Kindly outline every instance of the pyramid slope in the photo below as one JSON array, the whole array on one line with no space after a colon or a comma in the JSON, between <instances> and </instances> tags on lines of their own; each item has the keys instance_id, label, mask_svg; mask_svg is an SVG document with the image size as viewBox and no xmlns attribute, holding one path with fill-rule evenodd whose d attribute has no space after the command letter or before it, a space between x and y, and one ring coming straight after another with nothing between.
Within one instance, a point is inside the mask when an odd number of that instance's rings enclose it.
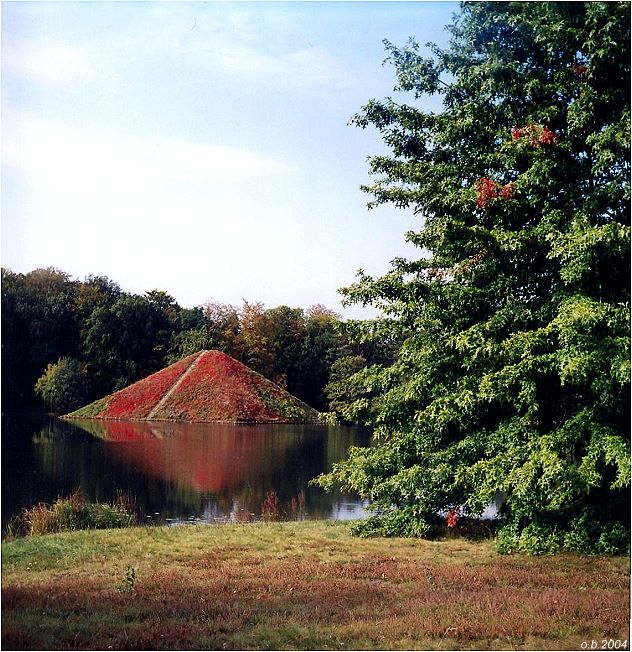
<instances>
[{"instance_id":1,"label":"pyramid slope","mask_svg":"<svg viewBox=\"0 0 632 652\"><path fill-rule=\"evenodd\" d=\"M201 351L177 362L162 370L67 415L66 418L84 418L138 420L166 420L204 422L262 423L320 423L319 413L280 387L221 351Z\"/></svg>"}]
</instances>

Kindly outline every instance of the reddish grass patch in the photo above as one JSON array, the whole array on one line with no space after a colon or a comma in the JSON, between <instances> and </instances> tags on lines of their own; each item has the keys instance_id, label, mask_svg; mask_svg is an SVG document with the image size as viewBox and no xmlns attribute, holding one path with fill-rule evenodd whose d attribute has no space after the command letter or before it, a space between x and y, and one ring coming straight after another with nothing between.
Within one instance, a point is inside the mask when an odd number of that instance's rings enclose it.
<instances>
[{"instance_id":1,"label":"reddish grass patch","mask_svg":"<svg viewBox=\"0 0 632 652\"><path fill-rule=\"evenodd\" d=\"M56 638L51 649L80 649L88 642L99 649L188 649L201 644L233 649L236 640L256 649L261 642L256 632L284 627L309 636L307 647L316 644L323 649L331 646L317 632L326 632L345 647L384 647L384 641L406 641L414 647L425 641L447 637L466 648L478 641L504 640L514 647L533 637L553 641L595 636L617 638L625 633L629 617L625 574L606 579L598 561L593 569L580 577L548 560L523 565L521 559L500 560L500 564L458 565L421 563L409 558L364 556L344 562L327 562L303 556L277 559L249 554L247 548L233 546L226 550L213 550L187 562L183 559L173 567L140 574L134 592L123 593L103 580L62 578L38 584L9 586L3 592L3 644L31 650L44 643L36 627L29 635L17 626L16 613L48 618L46 626ZM87 628L79 638L70 635L81 623ZM284 646L294 647L298 640L290 638ZM75 629L67 633L65 626L74 621Z\"/></svg>"}]
</instances>

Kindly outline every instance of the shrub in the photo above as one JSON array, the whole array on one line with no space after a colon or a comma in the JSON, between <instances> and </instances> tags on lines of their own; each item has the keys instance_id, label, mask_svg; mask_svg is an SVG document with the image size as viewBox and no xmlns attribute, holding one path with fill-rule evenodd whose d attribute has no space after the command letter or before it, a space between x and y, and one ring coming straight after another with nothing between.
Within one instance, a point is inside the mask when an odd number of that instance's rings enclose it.
<instances>
[{"instance_id":1,"label":"shrub","mask_svg":"<svg viewBox=\"0 0 632 652\"><path fill-rule=\"evenodd\" d=\"M85 370L77 359L67 357L61 357L56 364L49 364L36 383L34 389L35 394L44 401L51 410L62 411L76 408L84 402L87 396L86 387L87 382Z\"/></svg>"},{"instance_id":2,"label":"shrub","mask_svg":"<svg viewBox=\"0 0 632 652\"><path fill-rule=\"evenodd\" d=\"M39 535L64 531L87 529L102 529L128 527L133 525L138 521L131 498L121 493L114 503L93 503L86 501L80 492L76 491L68 497L60 497L51 504L41 503L33 507L24 509L21 514L12 520L7 527L6 536L10 538Z\"/></svg>"},{"instance_id":3,"label":"shrub","mask_svg":"<svg viewBox=\"0 0 632 652\"><path fill-rule=\"evenodd\" d=\"M500 553L524 552L534 554L548 554L563 551L587 554L622 555L630 554L630 530L617 521L601 523L588 512L571 521L567 532L563 534L564 529L553 525L534 522L521 529L513 522L500 529L496 542L496 546Z\"/></svg>"},{"instance_id":4,"label":"shrub","mask_svg":"<svg viewBox=\"0 0 632 652\"><path fill-rule=\"evenodd\" d=\"M597 551L602 554L613 555L630 555L630 530L618 522L611 522L605 526L600 535L597 545Z\"/></svg>"}]
</instances>

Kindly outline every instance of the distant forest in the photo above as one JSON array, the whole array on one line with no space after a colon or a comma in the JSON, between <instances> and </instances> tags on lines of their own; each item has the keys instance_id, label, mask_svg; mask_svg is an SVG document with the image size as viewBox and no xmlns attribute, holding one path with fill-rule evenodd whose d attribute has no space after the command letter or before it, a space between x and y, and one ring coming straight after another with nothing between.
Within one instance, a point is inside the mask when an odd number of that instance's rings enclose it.
<instances>
[{"instance_id":1,"label":"distant forest","mask_svg":"<svg viewBox=\"0 0 632 652\"><path fill-rule=\"evenodd\" d=\"M396 342L361 344L353 339L354 323L344 321L335 312L318 303L307 310L282 306L266 309L262 303L244 301L241 307L211 301L200 307L182 308L171 295L161 290L152 290L140 295L124 292L117 283L105 276L89 276L83 281L75 280L63 271L51 267L22 274L2 268L2 413L26 410L70 410L119 389L201 349L218 349L236 358L320 411L334 412L344 420L347 406L361 397L348 379L364 367L392 362L398 347ZM58 386L55 392L47 391L55 379Z\"/></svg>"}]
</instances>

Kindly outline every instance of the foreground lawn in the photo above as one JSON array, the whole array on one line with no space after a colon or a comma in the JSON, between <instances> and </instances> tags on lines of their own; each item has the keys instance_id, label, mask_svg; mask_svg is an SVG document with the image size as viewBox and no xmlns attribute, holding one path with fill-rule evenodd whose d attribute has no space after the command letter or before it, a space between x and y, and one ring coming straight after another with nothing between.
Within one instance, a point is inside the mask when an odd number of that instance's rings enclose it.
<instances>
[{"instance_id":1,"label":"foreground lawn","mask_svg":"<svg viewBox=\"0 0 632 652\"><path fill-rule=\"evenodd\" d=\"M581 643L626 640L629 617L629 559L564 555L548 557L499 556L489 544L455 540L433 542L405 539L359 539L350 536L348 523L305 522L214 526L153 527L65 533L16 540L2 545L2 649L435 649L580 649Z\"/></svg>"}]
</instances>

